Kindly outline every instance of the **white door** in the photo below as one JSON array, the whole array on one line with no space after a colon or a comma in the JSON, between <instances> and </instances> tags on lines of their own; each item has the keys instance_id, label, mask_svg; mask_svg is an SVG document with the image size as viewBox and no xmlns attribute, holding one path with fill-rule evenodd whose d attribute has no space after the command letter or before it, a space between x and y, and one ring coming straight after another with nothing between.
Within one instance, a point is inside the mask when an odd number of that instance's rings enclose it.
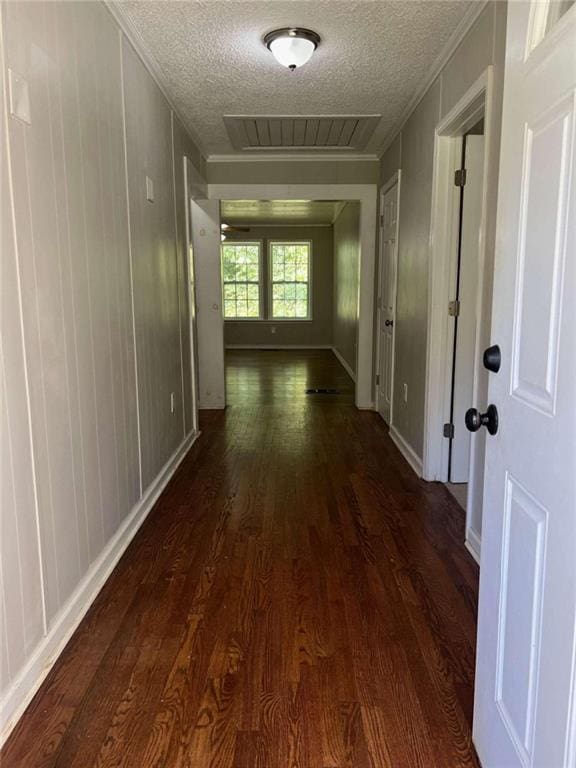
<instances>
[{"instance_id":1,"label":"white door","mask_svg":"<svg viewBox=\"0 0 576 768\"><path fill-rule=\"evenodd\" d=\"M394 351L394 327L396 296L397 248L398 181L381 196L381 227L378 314L378 328L379 338L378 342L379 356L377 395L378 410L387 424L391 424Z\"/></svg>"},{"instance_id":2,"label":"white door","mask_svg":"<svg viewBox=\"0 0 576 768\"><path fill-rule=\"evenodd\" d=\"M184 156L185 200L186 242L187 264L188 272L187 276L190 325L190 349L192 389L193 432L198 433L199 429L198 406L198 394L199 390L198 379L197 323L196 308L195 274L194 263L192 229L192 212L190 188L190 180L193 176L190 170L190 161Z\"/></svg>"},{"instance_id":3,"label":"white door","mask_svg":"<svg viewBox=\"0 0 576 768\"><path fill-rule=\"evenodd\" d=\"M482 209L484 152L484 135L467 135L465 139L465 154L466 182L463 188L459 266L457 280L458 288L457 297L460 303L460 312L455 320L456 336L451 420L454 426L454 436L451 441L449 481L453 483L467 483L469 479L471 435L465 426L464 417L473 397L476 344L477 315L479 295L479 256Z\"/></svg>"},{"instance_id":4,"label":"white door","mask_svg":"<svg viewBox=\"0 0 576 768\"><path fill-rule=\"evenodd\" d=\"M492 329L492 343L501 346L502 364L498 373L490 373L489 399L499 411L499 432L487 438L474 727L474 739L483 768L567 768L576 765L576 701L575 697L576 627L576 194L575 182L576 5L564 3L555 25L546 20L547 3L509 2L507 36Z\"/></svg>"}]
</instances>

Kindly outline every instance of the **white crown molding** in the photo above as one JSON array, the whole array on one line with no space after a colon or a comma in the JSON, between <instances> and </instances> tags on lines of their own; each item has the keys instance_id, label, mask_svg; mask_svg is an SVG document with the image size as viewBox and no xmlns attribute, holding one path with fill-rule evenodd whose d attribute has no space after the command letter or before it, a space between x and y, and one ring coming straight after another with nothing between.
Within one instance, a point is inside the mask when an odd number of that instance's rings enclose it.
<instances>
[{"instance_id":1,"label":"white crown molding","mask_svg":"<svg viewBox=\"0 0 576 768\"><path fill-rule=\"evenodd\" d=\"M175 105L170 94L165 73L156 58L149 49L144 39L136 28L124 9L120 0L102 0L104 5L139 57L164 96L170 107L179 120L186 128L201 155L206 159L201 142L193 127L182 115Z\"/></svg>"},{"instance_id":2,"label":"white crown molding","mask_svg":"<svg viewBox=\"0 0 576 768\"><path fill-rule=\"evenodd\" d=\"M356 162L379 162L380 156L376 154L354 153L345 154L340 154L336 152L325 152L318 149L318 154L310 153L287 152L277 153L247 155L245 154L215 154L209 155L206 159L207 163L220 163L229 162L233 163L252 162L276 162L287 161L308 162L312 161L317 162L351 161Z\"/></svg>"},{"instance_id":3,"label":"white crown molding","mask_svg":"<svg viewBox=\"0 0 576 768\"><path fill-rule=\"evenodd\" d=\"M489 0L478 0L470 5L463 17L434 63L420 84L398 120L385 139L377 156L381 158L396 138L419 103L451 58L462 41L488 4Z\"/></svg>"}]
</instances>

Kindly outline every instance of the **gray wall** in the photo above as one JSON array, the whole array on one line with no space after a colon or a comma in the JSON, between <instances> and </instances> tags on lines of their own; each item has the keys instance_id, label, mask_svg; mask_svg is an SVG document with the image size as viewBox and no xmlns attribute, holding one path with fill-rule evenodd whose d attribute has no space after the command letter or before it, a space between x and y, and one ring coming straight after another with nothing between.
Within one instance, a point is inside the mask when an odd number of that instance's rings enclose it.
<instances>
[{"instance_id":1,"label":"gray wall","mask_svg":"<svg viewBox=\"0 0 576 768\"><path fill-rule=\"evenodd\" d=\"M246 162L243 158L242 162L207 162L208 183L214 184L374 184L378 183L380 170L378 160L316 160L260 161Z\"/></svg>"},{"instance_id":2,"label":"gray wall","mask_svg":"<svg viewBox=\"0 0 576 768\"><path fill-rule=\"evenodd\" d=\"M356 373L356 354L358 319L358 288L360 241L359 237L360 215L360 203L350 202L345 205L334 224L334 289L333 312L333 346L348 364L354 373Z\"/></svg>"},{"instance_id":3,"label":"gray wall","mask_svg":"<svg viewBox=\"0 0 576 768\"><path fill-rule=\"evenodd\" d=\"M4 727L50 660L40 645L46 632L63 631L92 596L91 574L151 482L183 440L189 426L189 377L183 376L184 348L189 347L187 311L179 282L185 270L180 223L176 238L174 155L189 150L198 167L199 154L177 125L178 145L174 153L170 107L102 3L4 3L0 5L2 29L2 131L7 123L9 136L2 135L2 289L1 508L0 614L4 628L0 636L0 689ZM26 79L30 87L31 124L7 115L5 83L8 65ZM154 180L155 202L146 201L145 174ZM170 412L170 393L175 392L175 413Z\"/></svg>"},{"instance_id":4,"label":"gray wall","mask_svg":"<svg viewBox=\"0 0 576 768\"><path fill-rule=\"evenodd\" d=\"M332 227L280 227L261 227L253 226L247 234L234 234L229 237L230 241L253 240L262 240L265 294L267 294L268 257L268 240L312 240L312 321L304 321L273 320L267 321L225 321L225 345L332 345L333 251ZM268 295L264 299L266 308L268 304ZM272 327L277 330L272 334Z\"/></svg>"},{"instance_id":5,"label":"gray wall","mask_svg":"<svg viewBox=\"0 0 576 768\"><path fill-rule=\"evenodd\" d=\"M494 110L492 126L495 143L490 169L489 188L493 190L487 215L487 274L492 274L495 221L496 217L498 160L505 42L506 2L491 2L485 8L438 77L428 90L384 155L381 162L381 183L385 183L398 168L402 169L398 255L398 288L396 322L394 413L394 426L420 458L423 453L423 443L427 318L428 265L432 193L434 134L436 125L452 108L490 64L494 64ZM485 303L489 312L492 284L490 278L486 284ZM485 345L489 336L489 320L485 318L482 322ZM404 382L408 387L408 402L404 402L401 393Z\"/></svg>"}]
</instances>

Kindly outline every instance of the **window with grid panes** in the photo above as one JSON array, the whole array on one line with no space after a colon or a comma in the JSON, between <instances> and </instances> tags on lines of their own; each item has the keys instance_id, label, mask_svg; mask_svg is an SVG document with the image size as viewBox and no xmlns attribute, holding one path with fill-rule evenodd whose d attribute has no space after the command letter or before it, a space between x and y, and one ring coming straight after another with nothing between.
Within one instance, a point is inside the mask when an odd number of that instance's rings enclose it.
<instances>
[{"instance_id":1,"label":"window with grid panes","mask_svg":"<svg viewBox=\"0 0 576 768\"><path fill-rule=\"evenodd\" d=\"M271 242L270 247L271 312L271 317L275 319L309 319L311 314L310 299L311 247L310 242Z\"/></svg>"},{"instance_id":2,"label":"window with grid panes","mask_svg":"<svg viewBox=\"0 0 576 768\"><path fill-rule=\"evenodd\" d=\"M224 316L227 319L259 319L261 315L261 245L257 242L240 242L236 243L224 243L221 248L222 258Z\"/></svg>"}]
</instances>

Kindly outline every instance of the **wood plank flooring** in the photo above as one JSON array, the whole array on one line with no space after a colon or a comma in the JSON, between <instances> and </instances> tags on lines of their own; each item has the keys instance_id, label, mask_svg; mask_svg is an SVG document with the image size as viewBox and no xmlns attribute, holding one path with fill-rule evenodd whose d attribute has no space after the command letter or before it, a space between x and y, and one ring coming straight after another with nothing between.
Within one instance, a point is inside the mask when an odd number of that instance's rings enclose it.
<instances>
[{"instance_id":1,"label":"wood plank flooring","mask_svg":"<svg viewBox=\"0 0 576 768\"><path fill-rule=\"evenodd\" d=\"M352 382L330 351L227 353L228 410L201 413L202 435L143 526L0 754L1 768L212 768L454 768L477 765L470 734L472 707L478 569L463 545L463 512L444 486L419 481L394 447L378 414L354 409ZM306 387L337 387L341 394L306 396Z\"/></svg>"}]
</instances>

